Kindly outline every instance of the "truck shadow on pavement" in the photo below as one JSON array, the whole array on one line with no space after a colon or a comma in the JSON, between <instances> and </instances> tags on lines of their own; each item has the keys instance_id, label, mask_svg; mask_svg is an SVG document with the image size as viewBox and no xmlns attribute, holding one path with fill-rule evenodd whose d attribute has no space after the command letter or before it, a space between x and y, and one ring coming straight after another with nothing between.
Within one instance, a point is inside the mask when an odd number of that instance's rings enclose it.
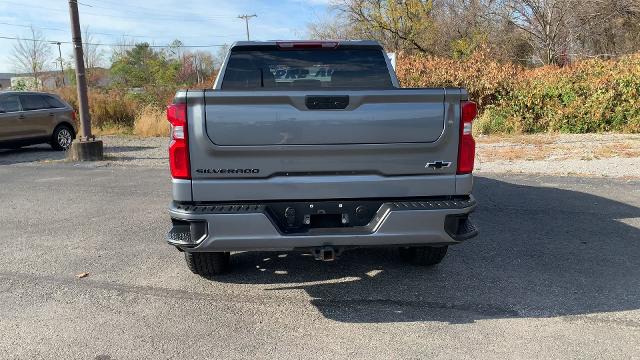
<instances>
[{"instance_id":1,"label":"truck shadow on pavement","mask_svg":"<svg viewBox=\"0 0 640 360\"><path fill-rule=\"evenodd\" d=\"M232 256L234 270L233 274L215 278L221 282L263 285L267 291L307 291L312 303L326 318L342 322L370 323L389 322L438 321L453 323L468 323L483 319L583 315L640 309L640 209L632 205L585 193L548 187L518 185L486 178L477 178L475 193L480 203L473 217L481 232L481 236L466 243L449 248L449 253L441 264L432 268L424 268L403 264L392 249L364 249L345 252L336 263L316 262L311 256L294 252L286 253L237 253ZM600 318L596 321L629 321ZM640 326L638 322L632 321L634 327Z\"/></svg>"}]
</instances>

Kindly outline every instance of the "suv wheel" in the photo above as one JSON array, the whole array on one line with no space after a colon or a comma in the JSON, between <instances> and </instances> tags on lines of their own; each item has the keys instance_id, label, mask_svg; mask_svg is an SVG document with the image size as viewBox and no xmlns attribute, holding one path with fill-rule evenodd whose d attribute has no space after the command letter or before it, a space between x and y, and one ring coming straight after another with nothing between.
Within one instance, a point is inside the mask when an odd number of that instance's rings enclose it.
<instances>
[{"instance_id":1,"label":"suv wheel","mask_svg":"<svg viewBox=\"0 0 640 360\"><path fill-rule=\"evenodd\" d=\"M52 148L56 150L65 151L69 149L74 138L74 131L69 127L65 125L59 125L53 132L51 144Z\"/></svg>"},{"instance_id":2,"label":"suv wheel","mask_svg":"<svg viewBox=\"0 0 640 360\"><path fill-rule=\"evenodd\" d=\"M437 264L441 262L445 256L447 252L448 246L437 247L423 246L421 247L411 247L399 248L399 253L402 260L415 265L428 266L432 266Z\"/></svg>"},{"instance_id":3,"label":"suv wheel","mask_svg":"<svg viewBox=\"0 0 640 360\"><path fill-rule=\"evenodd\" d=\"M230 252L191 253L185 252L185 257L187 265L193 273L205 277L210 277L226 273L230 270Z\"/></svg>"}]
</instances>

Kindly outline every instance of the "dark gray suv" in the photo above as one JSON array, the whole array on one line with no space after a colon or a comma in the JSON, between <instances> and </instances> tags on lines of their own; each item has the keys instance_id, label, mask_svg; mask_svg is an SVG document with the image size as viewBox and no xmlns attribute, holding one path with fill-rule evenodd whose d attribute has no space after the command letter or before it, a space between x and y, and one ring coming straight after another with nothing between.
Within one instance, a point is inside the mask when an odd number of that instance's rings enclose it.
<instances>
[{"instance_id":1,"label":"dark gray suv","mask_svg":"<svg viewBox=\"0 0 640 360\"><path fill-rule=\"evenodd\" d=\"M75 118L75 113L72 107L61 99L57 95L37 92L0 92L0 148L16 148L28 145L44 143L49 143L55 150L67 150L71 145L76 133Z\"/></svg>"}]
</instances>

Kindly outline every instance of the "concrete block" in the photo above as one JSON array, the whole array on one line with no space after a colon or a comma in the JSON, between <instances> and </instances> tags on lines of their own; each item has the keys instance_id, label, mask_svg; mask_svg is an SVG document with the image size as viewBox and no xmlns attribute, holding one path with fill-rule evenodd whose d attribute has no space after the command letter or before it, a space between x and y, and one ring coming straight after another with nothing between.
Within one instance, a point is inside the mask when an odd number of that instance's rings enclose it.
<instances>
[{"instance_id":1,"label":"concrete block","mask_svg":"<svg viewBox=\"0 0 640 360\"><path fill-rule=\"evenodd\" d=\"M81 141L75 140L71 145L67 153L67 159L73 161L98 161L103 160L103 142L99 140L95 140Z\"/></svg>"}]
</instances>

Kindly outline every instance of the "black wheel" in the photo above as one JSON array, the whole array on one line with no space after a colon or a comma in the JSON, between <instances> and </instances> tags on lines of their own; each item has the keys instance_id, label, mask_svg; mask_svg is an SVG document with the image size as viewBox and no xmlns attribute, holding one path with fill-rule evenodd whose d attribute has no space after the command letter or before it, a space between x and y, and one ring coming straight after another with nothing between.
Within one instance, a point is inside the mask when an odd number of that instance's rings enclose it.
<instances>
[{"instance_id":1,"label":"black wheel","mask_svg":"<svg viewBox=\"0 0 640 360\"><path fill-rule=\"evenodd\" d=\"M230 253L228 252L191 253L185 252L185 257L187 265L193 273L205 277L210 277L226 273L230 270Z\"/></svg>"},{"instance_id":2,"label":"black wheel","mask_svg":"<svg viewBox=\"0 0 640 360\"><path fill-rule=\"evenodd\" d=\"M51 145L53 149L61 151L65 151L69 149L74 138L74 132L72 128L66 125L58 125L55 129L52 136Z\"/></svg>"},{"instance_id":3,"label":"black wheel","mask_svg":"<svg viewBox=\"0 0 640 360\"><path fill-rule=\"evenodd\" d=\"M436 247L423 246L421 247L411 247L399 248L399 253L401 258L405 261L415 265L428 266L432 266L437 264L441 262L445 256L447 252L448 246Z\"/></svg>"}]
</instances>

